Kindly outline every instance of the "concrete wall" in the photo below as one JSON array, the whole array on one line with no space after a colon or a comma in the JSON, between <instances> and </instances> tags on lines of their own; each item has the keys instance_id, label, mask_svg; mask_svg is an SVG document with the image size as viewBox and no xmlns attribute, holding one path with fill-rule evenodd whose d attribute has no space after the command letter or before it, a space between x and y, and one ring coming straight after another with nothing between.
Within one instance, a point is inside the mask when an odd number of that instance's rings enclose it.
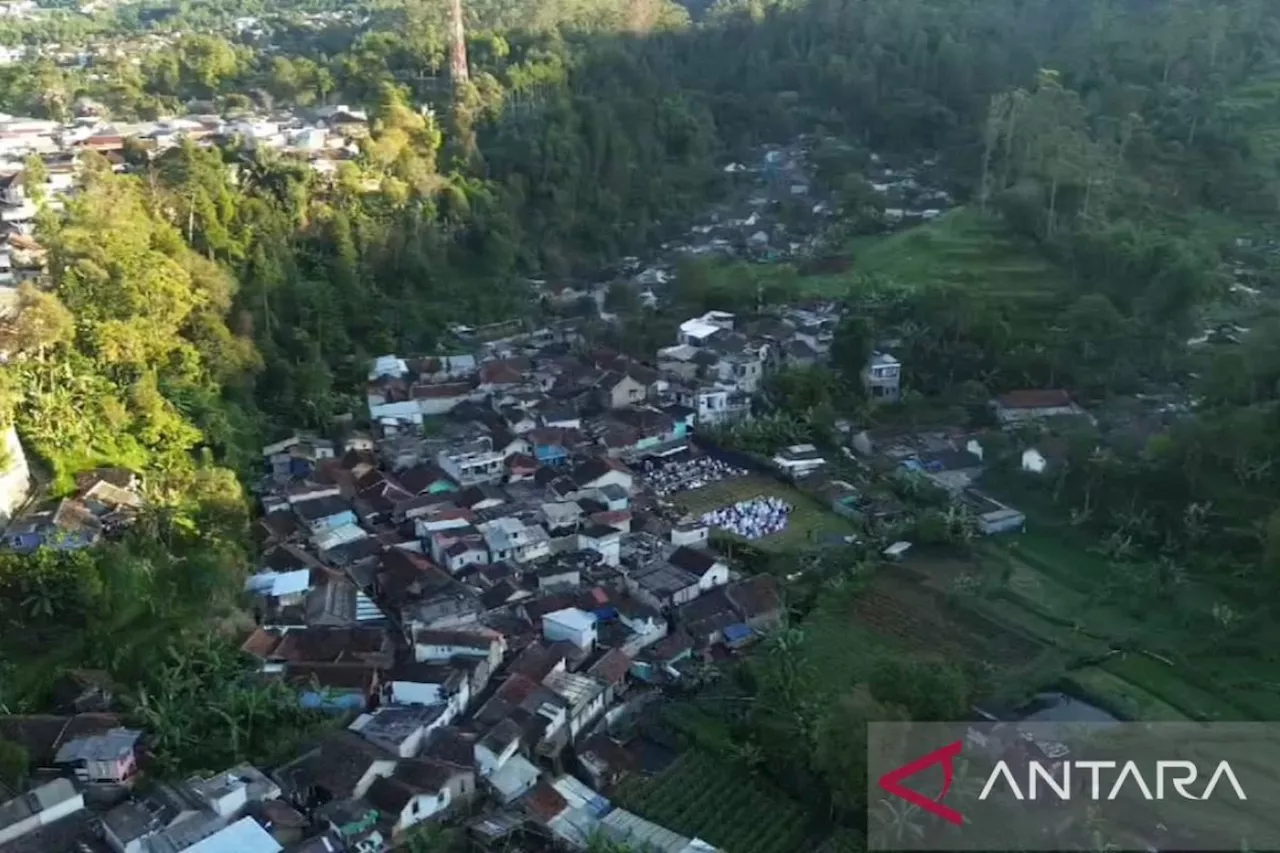
<instances>
[{"instance_id":1,"label":"concrete wall","mask_svg":"<svg viewBox=\"0 0 1280 853\"><path fill-rule=\"evenodd\" d=\"M7 467L0 475L0 527L7 525L20 508L25 504L31 494L30 472L24 450L15 430L11 425L0 438L4 445L3 460L7 463Z\"/></svg>"}]
</instances>

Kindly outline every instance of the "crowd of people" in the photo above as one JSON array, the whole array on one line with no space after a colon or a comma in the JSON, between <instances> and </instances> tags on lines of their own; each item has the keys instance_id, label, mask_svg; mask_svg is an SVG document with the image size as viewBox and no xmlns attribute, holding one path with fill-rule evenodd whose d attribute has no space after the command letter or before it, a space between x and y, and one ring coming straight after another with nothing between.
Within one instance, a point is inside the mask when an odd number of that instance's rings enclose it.
<instances>
[{"instance_id":1,"label":"crowd of people","mask_svg":"<svg viewBox=\"0 0 1280 853\"><path fill-rule=\"evenodd\" d=\"M704 513L701 517L702 522L712 527L723 529L749 540L753 540L769 536L782 531L788 526L792 505L778 498L761 496Z\"/></svg>"},{"instance_id":2,"label":"crowd of people","mask_svg":"<svg viewBox=\"0 0 1280 853\"><path fill-rule=\"evenodd\" d=\"M723 480L746 476L749 472L708 456L697 456L692 458L662 462L646 460L643 466L644 478L651 489L656 495L663 497L700 488Z\"/></svg>"}]
</instances>

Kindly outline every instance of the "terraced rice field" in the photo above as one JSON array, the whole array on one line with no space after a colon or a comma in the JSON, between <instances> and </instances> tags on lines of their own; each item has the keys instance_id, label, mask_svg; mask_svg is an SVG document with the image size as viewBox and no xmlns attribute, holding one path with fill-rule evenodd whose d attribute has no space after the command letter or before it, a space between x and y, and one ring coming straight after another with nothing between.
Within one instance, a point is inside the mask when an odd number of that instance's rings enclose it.
<instances>
[{"instance_id":1,"label":"terraced rice field","mask_svg":"<svg viewBox=\"0 0 1280 853\"><path fill-rule=\"evenodd\" d=\"M978 289L1003 302L1016 301L1022 309L1050 308L1068 284L1065 274L1033 247L1018 240L999 224L959 207L936 221L880 238L859 239L848 247L853 257L848 270L803 278L803 290L821 295L844 294L858 274L880 274L897 282L927 284L955 284Z\"/></svg>"}]
</instances>

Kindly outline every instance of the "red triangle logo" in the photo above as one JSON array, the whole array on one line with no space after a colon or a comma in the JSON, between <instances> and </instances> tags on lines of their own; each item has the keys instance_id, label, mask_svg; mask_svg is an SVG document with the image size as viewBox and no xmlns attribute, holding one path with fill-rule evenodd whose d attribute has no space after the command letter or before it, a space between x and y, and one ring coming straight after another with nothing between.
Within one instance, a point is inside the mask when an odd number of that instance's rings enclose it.
<instances>
[{"instance_id":1,"label":"red triangle logo","mask_svg":"<svg viewBox=\"0 0 1280 853\"><path fill-rule=\"evenodd\" d=\"M958 826L964 823L961 813L942 804L952 784L954 776L954 759L962 750L962 741L956 741L881 776L878 782L879 787L888 793L912 804L929 813ZM942 790L936 799L931 799L902 785L903 780L936 764L943 764L944 782Z\"/></svg>"}]
</instances>

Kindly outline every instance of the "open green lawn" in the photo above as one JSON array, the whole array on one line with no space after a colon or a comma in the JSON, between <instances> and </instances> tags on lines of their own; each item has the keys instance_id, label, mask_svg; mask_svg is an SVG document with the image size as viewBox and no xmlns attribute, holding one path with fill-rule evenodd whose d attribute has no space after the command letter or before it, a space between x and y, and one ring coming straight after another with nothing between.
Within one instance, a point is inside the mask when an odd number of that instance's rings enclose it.
<instances>
[{"instance_id":1,"label":"open green lawn","mask_svg":"<svg viewBox=\"0 0 1280 853\"><path fill-rule=\"evenodd\" d=\"M1062 272L1032 246L1016 238L998 222L960 207L933 222L901 231L883 238L857 238L845 248L854 257L851 267L842 273L801 278L803 289L816 294L835 294L847 290L852 279L859 274L879 274L901 283L952 283L980 288L999 297L1033 301L1051 300L1059 288L1067 284Z\"/></svg>"},{"instance_id":2,"label":"open green lawn","mask_svg":"<svg viewBox=\"0 0 1280 853\"><path fill-rule=\"evenodd\" d=\"M803 807L744 768L724 762L707 753L695 749L687 752L660 774L651 778L633 776L623 781L613 797L619 805L674 831L710 842L728 853L794 853L815 847L810 835L810 816Z\"/></svg>"},{"instance_id":3,"label":"open green lawn","mask_svg":"<svg viewBox=\"0 0 1280 853\"><path fill-rule=\"evenodd\" d=\"M819 544L821 534L851 535L857 532L856 526L850 521L828 510L812 498L798 490L766 477L757 474L716 483L700 489L679 494L674 499L687 513L697 515L741 501L759 497L775 497L790 503L793 508L787 528L779 533L753 541L755 546L776 551L807 548Z\"/></svg>"}]
</instances>

